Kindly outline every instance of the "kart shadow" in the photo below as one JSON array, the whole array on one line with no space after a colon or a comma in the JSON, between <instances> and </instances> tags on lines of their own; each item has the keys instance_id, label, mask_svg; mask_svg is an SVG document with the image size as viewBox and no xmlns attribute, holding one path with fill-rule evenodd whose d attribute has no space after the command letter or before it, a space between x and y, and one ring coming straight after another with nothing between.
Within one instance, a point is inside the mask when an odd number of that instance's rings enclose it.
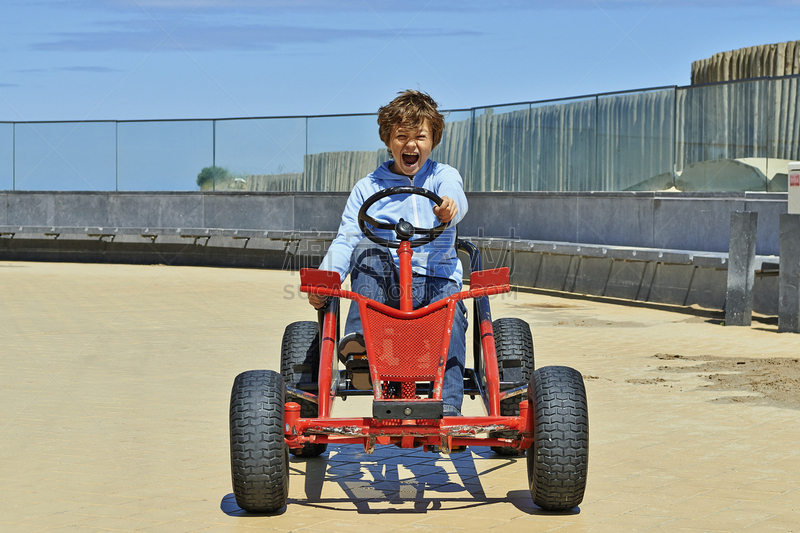
<instances>
[{"instance_id":1,"label":"kart shadow","mask_svg":"<svg viewBox=\"0 0 800 533\"><path fill-rule=\"evenodd\" d=\"M302 481L306 498L289 498L288 505L364 514L413 514L444 509L468 509L500 503L510 503L522 512L531 515L549 515L531 501L530 493L524 485L526 476L521 476L522 488L507 491L505 496L487 496L480 478L515 466L523 457L506 457L497 455L487 447L471 447L465 452L448 456L414 450L403 450L392 446L378 447L373 454L366 454L360 445L330 446L327 453L315 458L292 458L290 465L291 485ZM251 516L237 506L233 494L222 499L221 510L231 516ZM581 511L577 508L564 514L576 514ZM285 513L285 508L275 514Z\"/></svg>"}]
</instances>

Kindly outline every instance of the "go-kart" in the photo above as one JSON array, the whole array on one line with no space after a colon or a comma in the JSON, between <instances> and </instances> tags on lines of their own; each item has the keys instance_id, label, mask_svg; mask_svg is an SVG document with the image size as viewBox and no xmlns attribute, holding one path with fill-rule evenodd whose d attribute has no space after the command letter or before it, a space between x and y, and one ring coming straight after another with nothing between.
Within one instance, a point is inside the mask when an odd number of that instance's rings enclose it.
<instances>
[{"instance_id":1,"label":"go-kart","mask_svg":"<svg viewBox=\"0 0 800 533\"><path fill-rule=\"evenodd\" d=\"M359 224L367 239L396 250L399 258L400 310L341 288L339 273L310 269L300 270L301 291L329 297L317 320L291 323L284 332L281 355L281 373L269 370L246 371L235 377L230 404L230 446L233 488L237 504L244 510L257 513L273 513L286 505L289 485L289 454L307 458L323 454L329 445L361 443L366 453L387 445L449 454L469 446L490 446L498 455L527 455L528 482L533 502L546 511L569 511L582 501L586 482L588 457L588 420L586 394L581 374L568 366L549 366L534 370L533 343L528 323L512 317L492 321L488 296L510 291L508 268L482 270L479 250L469 241L457 240L457 247L468 256L470 269L469 288L418 309L413 309L411 262L413 249L436 239L447 225L420 229L403 220L396 224L381 223L366 212L379 200L394 195L421 195L441 206L442 200L429 190L406 186L384 189L366 200L359 213ZM473 298L473 368L464 369L464 395L481 397L486 416L444 416L442 389L451 329L458 301ZM368 366L338 369L339 298L347 298L360 308ZM372 417L333 418L334 397L372 395ZM358 371L367 371L371 388L355 387ZM393 230L397 240L380 236L373 229Z\"/></svg>"}]
</instances>

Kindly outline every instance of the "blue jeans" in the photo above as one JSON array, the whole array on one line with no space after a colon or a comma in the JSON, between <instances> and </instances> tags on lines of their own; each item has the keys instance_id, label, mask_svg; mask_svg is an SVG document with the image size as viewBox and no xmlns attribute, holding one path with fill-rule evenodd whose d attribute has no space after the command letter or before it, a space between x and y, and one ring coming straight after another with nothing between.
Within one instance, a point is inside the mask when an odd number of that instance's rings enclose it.
<instances>
[{"instance_id":1,"label":"blue jeans","mask_svg":"<svg viewBox=\"0 0 800 533\"><path fill-rule=\"evenodd\" d=\"M351 283L352 291L395 308L399 308L399 273L391 255L385 247L377 245L364 238L354 249L351 259ZM460 413L463 397L463 378L465 362L467 321L464 301L459 301L454 317L443 384L442 398L446 415ZM412 293L414 308L419 308L458 292L458 286L452 279L415 275L412 278ZM356 332L363 333L358 306L354 301L350 306L344 329L345 335Z\"/></svg>"}]
</instances>

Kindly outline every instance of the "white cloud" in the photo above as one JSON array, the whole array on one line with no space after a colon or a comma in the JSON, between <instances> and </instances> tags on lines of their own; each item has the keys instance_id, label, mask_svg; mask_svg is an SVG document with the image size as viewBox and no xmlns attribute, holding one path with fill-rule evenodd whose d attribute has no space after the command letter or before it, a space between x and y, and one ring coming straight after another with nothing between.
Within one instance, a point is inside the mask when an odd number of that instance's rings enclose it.
<instances>
[{"instance_id":1,"label":"white cloud","mask_svg":"<svg viewBox=\"0 0 800 533\"><path fill-rule=\"evenodd\" d=\"M187 22L170 31L167 27L161 28L152 23L131 23L112 30L56 33L52 41L35 43L32 48L39 51L72 51L151 50L157 47L159 51L180 50L269 50L281 45L320 44L360 39L378 40L387 38L387 32L383 30L351 29L292 26L230 25L213 26L194 24ZM480 32L468 31L448 32L415 29L402 32L405 37L417 38L434 37L477 36Z\"/></svg>"}]
</instances>

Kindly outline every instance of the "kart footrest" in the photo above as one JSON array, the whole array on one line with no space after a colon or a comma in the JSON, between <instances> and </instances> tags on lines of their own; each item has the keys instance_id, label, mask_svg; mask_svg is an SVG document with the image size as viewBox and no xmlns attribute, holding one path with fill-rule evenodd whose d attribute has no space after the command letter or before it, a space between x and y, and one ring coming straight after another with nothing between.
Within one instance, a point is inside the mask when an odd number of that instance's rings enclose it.
<instances>
[{"instance_id":1,"label":"kart footrest","mask_svg":"<svg viewBox=\"0 0 800 533\"><path fill-rule=\"evenodd\" d=\"M377 400L373 401L373 418L378 419L439 419L443 418L443 402L440 400L421 399L412 401L404 400Z\"/></svg>"}]
</instances>

